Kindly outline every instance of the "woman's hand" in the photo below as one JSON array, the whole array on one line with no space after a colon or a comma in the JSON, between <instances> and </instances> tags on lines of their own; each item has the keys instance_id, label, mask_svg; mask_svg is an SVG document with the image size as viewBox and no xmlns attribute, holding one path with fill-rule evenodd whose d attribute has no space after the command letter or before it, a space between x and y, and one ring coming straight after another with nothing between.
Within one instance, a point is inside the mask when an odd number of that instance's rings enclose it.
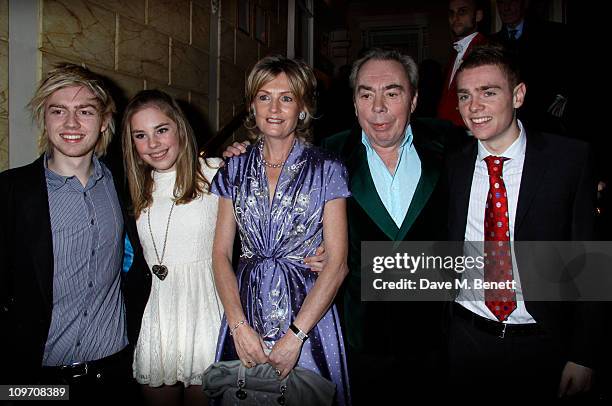
<instances>
[{"instance_id":1,"label":"woman's hand","mask_svg":"<svg viewBox=\"0 0 612 406\"><path fill-rule=\"evenodd\" d=\"M259 335L248 324L244 324L235 329L232 336L238 356L243 364L248 368L254 367L257 364L262 364L268 362L268 358L264 352L265 344Z\"/></svg>"},{"instance_id":2,"label":"woman's hand","mask_svg":"<svg viewBox=\"0 0 612 406\"><path fill-rule=\"evenodd\" d=\"M303 342L289 330L281 339L277 341L268 357L268 363L272 365L277 371L280 371L279 379L284 379L291 371L295 367L300 355Z\"/></svg>"}]
</instances>

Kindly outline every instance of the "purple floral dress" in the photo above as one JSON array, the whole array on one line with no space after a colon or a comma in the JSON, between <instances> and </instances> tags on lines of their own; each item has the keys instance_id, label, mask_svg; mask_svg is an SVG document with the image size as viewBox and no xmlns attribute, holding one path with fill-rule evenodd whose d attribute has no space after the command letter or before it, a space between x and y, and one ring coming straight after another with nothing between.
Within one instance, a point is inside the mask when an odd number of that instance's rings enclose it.
<instances>
[{"instance_id":1,"label":"purple floral dress","mask_svg":"<svg viewBox=\"0 0 612 406\"><path fill-rule=\"evenodd\" d=\"M323 209L326 201L350 196L347 184L347 171L341 162L324 151L296 140L282 169L271 205L269 196L267 179L258 144L248 148L246 153L228 160L212 182L212 193L232 200L242 248L237 274L241 302L249 324L259 333L270 349L286 333L317 278L317 273L309 270L301 261L306 257L314 254L323 237ZM336 308L332 306L312 330L303 346L298 365L313 371L335 383L337 390L337 404L350 404L348 378L342 334ZM216 357L216 361L238 359L225 318L222 322Z\"/></svg>"}]
</instances>

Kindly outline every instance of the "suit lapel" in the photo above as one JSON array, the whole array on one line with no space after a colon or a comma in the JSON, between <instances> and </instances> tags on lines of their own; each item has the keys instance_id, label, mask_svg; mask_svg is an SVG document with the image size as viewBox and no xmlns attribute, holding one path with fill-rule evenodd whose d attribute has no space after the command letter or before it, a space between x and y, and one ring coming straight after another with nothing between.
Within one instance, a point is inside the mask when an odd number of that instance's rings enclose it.
<instances>
[{"instance_id":1,"label":"suit lapel","mask_svg":"<svg viewBox=\"0 0 612 406\"><path fill-rule=\"evenodd\" d=\"M32 251L35 268L34 272L37 279L44 302L50 306L52 305L54 264L52 238L47 188L42 159L42 157L36 161L29 179L27 181L29 185L27 197L23 202L23 207L28 209L26 218L29 223L28 229L35 231L31 237L31 241Z\"/></svg>"},{"instance_id":2,"label":"suit lapel","mask_svg":"<svg viewBox=\"0 0 612 406\"><path fill-rule=\"evenodd\" d=\"M345 147L345 152L350 151L346 157L346 162L348 170L350 174L350 188L352 196L355 200L382 231L393 241L398 231L398 228L384 206L379 196L370 173L365 148L361 142L361 129L355 128L350 134Z\"/></svg>"},{"instance_id":3,"label":"suit lapel","mask_svg":"<svg viewBox=\"0 0 612 406\"><path fill-rule=\"evenodd\" d=\"M440 168L433 163L433 158L429 154L417 141L417 136L414 132L414 125L413 128L413 135L415 138L415 147L421 161L421 176L408 210L395 240L399 241L403 240L424 208L435 188L440 176Z\"/></svg>"},{"instance_id":4,"label":"suit lapel","mask_svg":"<svg viewBox=\"0 0 612 406\"><path fill-rule=\"evenodd\" d=\"M517 210L515 218L514 235L516 236L524 218L534 198L545 173L547 169L547 160L543 151L542 139L535 133L530 132L527 136L527 143L519 194L517 205Z\"/></svg>"},{"instance_id":5,"label":"suit lapel","mask_svg":"<svg viewBox=\"0 0 612 406\"><path fill-rule=\"evenodd\" d=\"M477 153L477 144L473 141L461 151L459 159L456 160L456 164L453 168L451 184L451 192L450 196L451 200L454 204L454 211L449 214L451 222L455 225L450 227L450 233L449 240L454 241L461 241L464 239L469 206L469 201Z\"/></svg>"},{"instance_id":6,"label":"suit lapel","mask_svg":"<svg viewBox=\"0 0 612 406\"><path fill-rule=\"evenodd\" d=\"M379 196L370 173L364 146L362 144L355 152L352 157L355 161L354 171L351 177L351 192L353 197L369 216L388 237L393 240L397 233L398 229L395 223L387 211Z\"/></svg>"}]
</instances>

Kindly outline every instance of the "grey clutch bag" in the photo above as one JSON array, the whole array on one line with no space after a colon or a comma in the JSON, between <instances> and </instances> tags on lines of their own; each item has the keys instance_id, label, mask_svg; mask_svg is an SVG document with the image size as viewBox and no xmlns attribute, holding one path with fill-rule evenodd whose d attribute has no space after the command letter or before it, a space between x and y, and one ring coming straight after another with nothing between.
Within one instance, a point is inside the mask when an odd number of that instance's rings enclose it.
<instances>
[{"instance_id":1,"label":"grey clutch bag","mask_svg":"<svg viewBox=\"0 0 612 406\"><path fill-rule=\"evenodd\" d=\"M291 406L298 405L329 406L333 404L336 389L334 383L309 370L299 367L294 368L287 378L279 380L273 367L268 364L260 364L248 369L238 360L213 363L204 373L202 387L204 392L207 396L216 400L218 404L225 406L236 405L244 406L283 405Z\"/></svg>"}]
</instances>

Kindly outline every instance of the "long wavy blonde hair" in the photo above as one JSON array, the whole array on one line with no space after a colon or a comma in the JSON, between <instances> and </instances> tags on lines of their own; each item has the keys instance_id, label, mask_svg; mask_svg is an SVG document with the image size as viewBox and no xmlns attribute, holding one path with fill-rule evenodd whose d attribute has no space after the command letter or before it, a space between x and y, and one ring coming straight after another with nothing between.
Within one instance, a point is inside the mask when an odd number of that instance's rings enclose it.
<instances>
[{"instance_id":1,"label":"long wavy blonde hair","mask_svg":"<svg viewBox=\"0 0 612 406\"><path fill-rule=\"evenodd\" d=\"M186 204L199 197L204 193L209 193L210 183L201 171L197 150L197 145L193 130L181 109L173 98L161 90L143 90L136 94L129 102L125 110L122 125L122 140L124 163L134 215L138 218L142 211L151 206L153 186L152 168L140 158L136 150L131 132L131 118L138 112L149 107L156 107L176 124L179 143L179 152L176 163L176 180L174 188L174 195L176 204ZM204 158L201 153L200 157Z\"/></svg>"}]
</instances>

